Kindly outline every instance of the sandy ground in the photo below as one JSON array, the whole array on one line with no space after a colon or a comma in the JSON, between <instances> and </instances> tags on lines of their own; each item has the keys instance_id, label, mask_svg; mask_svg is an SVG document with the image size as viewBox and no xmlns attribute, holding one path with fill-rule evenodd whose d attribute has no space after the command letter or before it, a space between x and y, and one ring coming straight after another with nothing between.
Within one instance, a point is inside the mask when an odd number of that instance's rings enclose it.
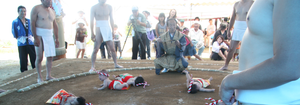
<instances>
[{"instance_id":1,"label":"sandy ground","mask_svg":"<svg viewBox=\"0 0 300 105\"><path fill-rule=\"evenodd\" d=\"M171 72L159 75L155 75L155 70L131 70L133 71L112 72L108 74L112 75L116 75L124 73L129 73L133 75L137 75L141 74L150 85L144 89L141 87L132 87L128 90L124 91L119 91L106 89L101 91L95 90L92 88L97 87L102 83L98 78L98 75L92 75L70 79L68 80L50 83L23 93L14 92L10 94L0 98L0 105L44 105L47 100L59 89L63 89L76 95L85 97L87 101L96 105L154 105L152 104L161 105L175 105L173 104L192 105L197 104L204 105L205 103L211 101L205 101L204 98L213 97L211 98L219 99L218 92L218 88L221 81L228 73L201 71L189 71L195 77L208 78L212 76L214 78L208 88L213 88L217 90L213 93L199 92L195 94L188 94L185 81L186 81L186 76L176 72ZM53 66L52 76L57 78L88 71L90 67L90 59L63 59L53 62ZM194 68L201 68L218 69L223 65L224 61L202 61L190 60L190 66ZM139 67L154 67L153 60L119 60L119 63L126 68ZM34 83L36 83L37 74L17 82L1 87L3 89L11 89L15 88L19 89ZM107 62L112 62L112 60L97 60L96 65L96 70L114 68L113 64ZM8 78L2 81L7 82L37 71L34 70L30 70L26 72ZM238 68L238 63L232 61L229 72ZM140 64L130 63L125 64L125 62L140 62ZM46 74L44 71L42 74L45 79ZM114 79L111 76L110 79ZM202 65L207 64L209 65Z\"/></svg>"}]
</instances>

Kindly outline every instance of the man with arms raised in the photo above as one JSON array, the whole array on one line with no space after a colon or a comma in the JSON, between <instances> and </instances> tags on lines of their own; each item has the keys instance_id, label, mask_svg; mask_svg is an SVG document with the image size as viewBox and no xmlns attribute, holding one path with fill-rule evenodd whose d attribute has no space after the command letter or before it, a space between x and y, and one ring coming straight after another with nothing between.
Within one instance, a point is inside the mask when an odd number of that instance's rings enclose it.
<instances>
[{"instance_id":1,"label":"man with arms raised","mask_svg":"<svg viewBox=\"0 0 300 105\"><path fill-rule=\"evenodd\" d=\"M220 95L222 99L227 105L232 105L229 101L235 89L237 89L235 94L238 101L244 105L300 105L300 72L299 68L300 56L300 49L296 47L300 44L300 30L298 29L300 26L300 20L299 22L300 14L299 10L300 0L256 0L250 10L247 16L247 22L248 28L242 41L240 52L239 73L226 76L223 80L220 89Z\"/></svg>"},{"instance_id":2,"label":"man with arms raised","mask_svg":"<svg viewBox=\"0 0 300 105\"><path fill-rule=\"evenodd\" d=\"M49 80L54 79L51 75L52 62L53 58L56 54L55 47L58 47L59 43L58 38L58 28L55 19L55 14L54 10L49 7L53 4L51 0L41 0L42 4L38 5L37 5L32 9L31 14L31 25L32 33L34 36L34 42L36 53L36 68L38 73L38 77L37 82L43 82L43 79L41 75L41 63L43 59L43 52L45 52L45 57L47 58L46 65L47 75L46 80ZM54 30L55 40L53 38L53 32Z\"/></svg>"},{"instance_id":3,"label":"man with arms raised","mask_svg":"<svg viewBox=\"0 0 300 105\"><path fill-rule=\"evenodd\" d=\"M91 8L90 21L90 26L92 35L91 36L92 41L94 41L94 48L91 59L92 63L90 71L94 71L95 69L95 62L97 54L98 51L102 42L105 41L108 46L110 50L115 64L115 68L122 68L122 66L118 65L116 59L116 53L113 44L113 29L114 24L112 6L108 4L106 4L106 0L97 0L100 2ZM96 19L96 36L94 33L94 19ZM108 21L109 19L110 21L110 22Z\"/></svg>"}]
</instances>

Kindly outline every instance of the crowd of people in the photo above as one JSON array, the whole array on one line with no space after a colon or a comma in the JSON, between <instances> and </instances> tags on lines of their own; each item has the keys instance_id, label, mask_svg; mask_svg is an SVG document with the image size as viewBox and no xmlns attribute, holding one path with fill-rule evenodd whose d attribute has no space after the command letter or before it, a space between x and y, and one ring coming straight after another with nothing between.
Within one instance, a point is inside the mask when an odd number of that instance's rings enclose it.
<instances>
[{"instance_id":1,"label":"crowd of people","mask_svg":"<svg viewBox=\"0 0 300 105\"><path fill-rule=\"evenodd\" d=\"M231 101L233 94L238 95L237 99L237 103L249 105L258 104L300 104L299 94L300 72L297 72L298 64L294 63L299 61L299 49L295 49L295 45L299 44L299 37L295 36L300 33L296 28L300 25L298 19L300 15L297 11L300 1L296 0L290 0L286 1L274 0L267 1L261 0L240 0L234 4L233 12L229 23L226 17L219 27L215 27L211 18L208 26L203 31L201 25L197 22L192 24L191 28L184 27L184 20L177 18L177 13L175 9L171 9L167 18L164 13L160 13L158 17L158 23L154 25L148 20L150 12L144 10L141 14L137 6L132 7L132 13L129 17L127 25L133 27L132 34L132 60L141 59L151 59L150 50L153 41L156 52L154 63L155 67L155 73L158 75L165 72L176 71L187 75L187 83L192 85L187 88L193 88L202 91L214 91L214 89L204 89L205 86L192 82L197 81L203 81L210 82L211 79L207 80L192 79L186 69L189 64L190 56L194 56L201 61L200 57L205 47L212 47L211 60L225 60L225 65L219 70L227 70L230 61L236 57L239 59L239 71L234 71L235 74L231 74L225 77L222 82L220 88L220 95L225 105L230 105L234 103ZM18 7L19 17L12 22L12 31L13 35L18 41L18 47L21 67L20 68L21 72L27 71L28 62L27 57L29 54L32 68L36 68L38 74L37 83L43 82L41 74L41 62L44 54L47 60L46 66L47 74L46 80L56 79L51 76L52 61L55 54L55 48L60 43L58 39L58 28L55 18L59 11L59 15L65 14L60 10L53 10L53 0L41 0L42 4L35 6L32 10L30 20L25 18L26 14L26 9L23 5ZM123 68L117 62L117 58L122 59L122 54L121 43L119 39L122 34L117 31L117 26L114 21L112 6L106 3L106 0L99 0L100 2L92 7L90 19L91 38L94 43L94 47L91 58L91 67L90 71L96 71L95 67L95 63L98 50L106 46L108 53L113 59L115 68ZM78 23L78 28L76 29L75 44L79 50L76 56L78 58L81 52L81 58L83 58L85 51L85 40L88 36L87 29L83 27L88 25L84 18L85 23ZM123 90L123 87L128 87L127 83L121 84L115 83L112 88L108 83L104 82L103 86L100 90L106 87ZM99 80L113 82L105 77L107 72L103 71L99 75ZM119 49L120 57L117 57L116 50ZM196 17L194 21L200 21L200 17ZM153 31L150 27L155 27ZM240 49L240 55L238 50Z\"/></svg>"}]
</instances>

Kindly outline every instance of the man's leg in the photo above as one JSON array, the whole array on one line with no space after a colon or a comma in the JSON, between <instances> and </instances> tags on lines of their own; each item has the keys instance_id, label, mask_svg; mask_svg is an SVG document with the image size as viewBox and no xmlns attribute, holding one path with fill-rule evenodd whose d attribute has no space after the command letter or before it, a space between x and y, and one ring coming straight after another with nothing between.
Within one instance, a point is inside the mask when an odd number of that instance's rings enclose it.
<instances>
[{"instance_id":1,"label":"man's leg","mask_svg":"<svg viewBox=\"0 0 300 105\"><path fill-rule=\"evenodd\" d=\"M227 70L228 68L229 63L232 58L234 52L235 52L237 45L238 47L239 41L237 41L231 40L230 46L228 54L226 58L225 65L218 70Z\"/></svg>"},{"instance_id":2,"label":"man's leg","mask_svg":"<svg viewBox=\"0 0 300 105\"><path fill-rule=\"evenodd\" d=\"M103 40L100 32L100 30L97 26L96 31L96 39L94 43L94 47L91 58L91 67L90 72L94 70L95 70L95 63L97 55L97 53Z\"/></svg>"},{"instance_id":3,"label":"man's leg","mask_svg":"<svg viewBox=\"0 0 300 105\"><path fill-rule=\"evenodd\" d=\"M150 52L150 45L151 41L146 37L146 41L147 53L147 58L149 59L151 57Z\"/></svg>"},{"instance_id":4,"label":"man's leg","mask_svg":"<svg viewBox=\"0 0 300 105\"><path fill-rule=\"evenodd\" d=\"M106 59L105 51L104 44L106 42L102 42L104 43L101 43L100 48L100 54L102 59Z\"/></svg>"},{"instance_id":5,"label":"man's leg","mask_svg":"<svg viewBox=\"0 0 300 105\"><path fill-rule=\"evenodd\" d=\"M122 68L124 67L117 64L116 50L115 52L113 41L109 40L111 41L107 41L106 43L108 47L108 49L110 49L109 53L110 51L112 56L115 66L115 68Z\"/></svg>"},{"instance_id":6,"label":"man's leg","mask_svg":"<svg viewBox=\"0 0 300 105\"><path fill-rule=\"evenodd\" d=\"M108 45L107 41L105 45L108 57L108 59L111 59L111 53L110 49L112 48L108 47Z\"/></svg>"},{"instance_id":7,"label":"man's leg","mask_svg":"<svg viewBox=\"0 0 300 105\"><path fill-rule=\"evenodd\" d=\"M139 33L143 35L141 35L142 42L140 40L141 52L141 56L140 54L141 58L142 59L146 59L146 50L145 52L146 46L146 40L147 36L146 33ZM142 46L141 42L142 43L144 44Z\"/></svg>"},{"instance_id":8,"label":"man's leg","mask_svg":"<svg viewBox=\"0 0 300 105\"><path fill-rule=\"evenodd\" d=\"M28 47L27 45L27 50L29 54L30 58L30 60L32 68L33 70L36 66L35 67L36 54L34 45L29 45Z\"/></svg>"},{"instance_id":9,"label":"man's leg","mask_svg":"<svg viewBox=\"0 0 300 105\"><path fill-rule=\"evenodd\" d=\"M203 45L202 47L198 49L198 54L200 57L203 52L205 48Z\"/></svg>"},{"instance_id":10,"label":"man's leg","mask_svg":"<svg viewBox=\"0 0 300 105\"><path fill-rule=\"evenodd\" d=\"M132 60L136 60L137 58L137 53L139 49L138 50L139 38L138 40L137 36L135 36L133 37L132 38L133 43L132 48Z\"/></svg>"},{"instance_id":11,"label":"man's leg","mask_svg":"<svg viewBox=\"0 0 300 105\"><path fill-rule=\"evenodd\" d=\"M43 41L41 37L39 35L38 38L40 40L40 44L37 48L37 46L35 46L36 55L36 59L35 63L38 76L37 82L39 83L44 81L43 80L41 73L41 63L43 59Z\"/></svg>"},{"instance_id":12,"label":"man's leg","mask_svg":"<svg viewBox=\"0 0 300 105\"><path fill-rule=\"evenodd\" d=\"M18 46L19 55L20 63L20 71L23 72L28 70L27 66L28 66L27 52L26 49L27 51L26 46Z\"/></svg>"},{"instance_id":13,"label":"man's leg","mask_svg":"<svg viewBox=\"0 0 300 105\"><path fill-rule=\"evenodd\" d=\"M47 57L46 64L47 75L46 78L47 81L53 79L55 78L51 76L51 71L52 67L53 57Z\"/></svg>"}]
</instances>

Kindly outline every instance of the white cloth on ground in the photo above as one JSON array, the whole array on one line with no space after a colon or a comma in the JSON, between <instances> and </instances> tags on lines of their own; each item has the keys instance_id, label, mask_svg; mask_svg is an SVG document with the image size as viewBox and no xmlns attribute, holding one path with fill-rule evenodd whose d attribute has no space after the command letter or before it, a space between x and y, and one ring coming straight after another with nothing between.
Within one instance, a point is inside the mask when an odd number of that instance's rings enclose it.
<instances>
[{"instance_id":1,"label":"white cloth on ground","mask_svg":"<svg viewBox=\"0 0 300 105\"><path fill-rule=\"evenodd\" d=\"M46 29L40 28L36 28L36 34L39 36L41 36L43 41L41 41L40 40L40 45L43 42L43 46L45 54L45 57L51 57L56 56L55 44L53 36L53 29Z\"/></svg>"},{"instance_id":2,"label":"white cloth on ground","mask_svg":"<svg viewBox=\"0 0 300 105\"><path fill-rule=\"evenodd\" d=\"M76 41L76 47L79 49L85 49L86 44L85 43L85 42Z\"/></svg>"},{"instance_id":3,"label":"white cloth on ground","mask_svg":"<svg viewBox=\"0 0 300 105\"><path fill-rule=\"evenodd\" d=\"M247 28L247 24L246 21L235 21L234 26L234 28L232 36L232 40L238 41L242 41L242 39Z\"/></svg>"},{"instance_id":4,"label":"white cloth on ground","mask_svg":"<svg viewBox=\"0 0 300 105\"><path fill-rule=\"evenodd\" d=\"M96 27L100 28L100 31L104 42L108 41L113 40L112 35L112 30L110 24L108 20L97 20L96 25Z\"/></svg>"}]
</instances>

